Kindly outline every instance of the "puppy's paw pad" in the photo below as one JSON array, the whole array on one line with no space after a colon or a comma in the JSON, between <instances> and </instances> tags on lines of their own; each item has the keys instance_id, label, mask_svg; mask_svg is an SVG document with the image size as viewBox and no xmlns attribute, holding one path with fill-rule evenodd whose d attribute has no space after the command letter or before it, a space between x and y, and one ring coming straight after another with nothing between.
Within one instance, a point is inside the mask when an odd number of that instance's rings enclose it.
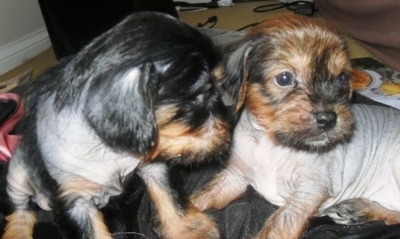
<instances>
[{"instance_id":1,"label":"puppy's paw pad","mask_svg":"<svg viewBox=\"0 0 400 239\"><path fill-rule=\"evenodd\" d=\"M369 217L369 208L375 204L374 202L364 199L359 198L357 199L351 199L343 201L328 208L321 213L328 216L334 221L339 224L351 225L364 223L370 220Z\"/></svg>"}]
</instances>

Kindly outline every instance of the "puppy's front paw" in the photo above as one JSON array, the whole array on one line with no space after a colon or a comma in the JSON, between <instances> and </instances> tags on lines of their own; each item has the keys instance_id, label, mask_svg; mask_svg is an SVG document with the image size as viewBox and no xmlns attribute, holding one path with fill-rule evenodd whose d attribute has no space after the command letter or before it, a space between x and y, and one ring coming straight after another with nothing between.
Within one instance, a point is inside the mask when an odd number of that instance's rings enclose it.
<instances>
[{"instance_id":1,"label":"puppy's front paw","mask_svg":"<svg viewBox=\"0 0 400 239\"><path fill-rule=\"evenodd\" d=\"M321 213L328 216L335 222L339 224L350 225L359 224L367 222L372 220L370 215L370 211L377 206L377 203L366 199L360 198L353 198L355 199L350 199L343 201L328 208Z\"/></svg>"},{"instance_id":2,"label":"puppy's front paw","mask_svg":"<svg viewBox=\"0 0 400 239\"><path fill-rule=\"evenodd\" d=\"M332 218L336 223L349 225L362 223L375 220L379 220L384 221L385 224L389 225L396 224L400 223L400 212L391 210L387 208L376 202L363 198L356 198L343 201L327 209L322 213Z\"/></svg>"},{"instance_id":3,"label":"puppy's front paw","mask_svg":"<svg viewBox=\"0 0 400 239\"><path fill-rule=\"evenodd\" d=\"M199 212L198 212L194 214L189 214L185 217L184 217L182 221L184 226L183 230L182 235L188 235L183 238L204 239L219 239L220 235L219 230L217 225L210 217L203 213Z\"/></svg>"}]
</instances>

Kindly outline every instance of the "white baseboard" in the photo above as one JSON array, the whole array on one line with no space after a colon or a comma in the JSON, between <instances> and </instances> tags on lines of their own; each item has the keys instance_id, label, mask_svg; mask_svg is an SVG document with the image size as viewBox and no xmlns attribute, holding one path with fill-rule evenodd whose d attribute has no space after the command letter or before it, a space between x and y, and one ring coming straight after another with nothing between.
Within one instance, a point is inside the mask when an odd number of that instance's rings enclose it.
<instances>
[{"instance_id":1,"label":"white baseboard","mask_svg":"<svg viewBox=\"0 0 400 239\"><path fill-rule=\"evenodd\" d=\"M51 44L46 28L43 28L26 36L8 44L0 47L0 75L5 73L14 68L20 65L26 61L30 59L49 48Z\"/></svg>"}]
</instances>

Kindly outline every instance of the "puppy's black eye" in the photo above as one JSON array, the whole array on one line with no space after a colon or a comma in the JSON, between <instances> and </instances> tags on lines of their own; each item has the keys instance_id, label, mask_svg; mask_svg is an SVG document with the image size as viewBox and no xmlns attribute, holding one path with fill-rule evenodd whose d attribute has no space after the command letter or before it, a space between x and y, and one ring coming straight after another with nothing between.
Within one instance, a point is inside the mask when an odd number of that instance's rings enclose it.
<instances>
[{"instance_id":1,"label":"puppy's black eye","mask_svg":"<svg viewBox=\"0 0 400 239\"><path fill-rule=\"evenodd\" d=\"M275 77L275 82L278 86L287 87L293 85L294 85L295 81L293 75L289 72L284 72L282 73L281 73Z\"/></svg>"}]
</instances>

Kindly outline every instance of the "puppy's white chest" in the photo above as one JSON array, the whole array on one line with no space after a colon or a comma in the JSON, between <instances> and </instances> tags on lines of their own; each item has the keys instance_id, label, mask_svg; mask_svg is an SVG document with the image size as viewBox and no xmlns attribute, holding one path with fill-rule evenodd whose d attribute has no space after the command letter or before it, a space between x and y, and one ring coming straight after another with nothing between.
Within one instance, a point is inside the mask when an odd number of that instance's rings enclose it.
<instances>
[{"instance_id":1,"label":"puppy's white chest","mask_svg":"<svg viewBox=\"0 0 400 239\"><path fill-rule=\"evenodd\" d=\"M308 172L307 168L312 168L317 156L309 155L304 155L287 148L276 145L267 138L264 131L257 130L257 125L249 121L251 116L244 112L235 130L233 142L233 148L231 160L231 166L240 172L247 181L251 185L270 202L277 205L283 205L295 188L299 177Z\"/></svg>"}]
</instances>

